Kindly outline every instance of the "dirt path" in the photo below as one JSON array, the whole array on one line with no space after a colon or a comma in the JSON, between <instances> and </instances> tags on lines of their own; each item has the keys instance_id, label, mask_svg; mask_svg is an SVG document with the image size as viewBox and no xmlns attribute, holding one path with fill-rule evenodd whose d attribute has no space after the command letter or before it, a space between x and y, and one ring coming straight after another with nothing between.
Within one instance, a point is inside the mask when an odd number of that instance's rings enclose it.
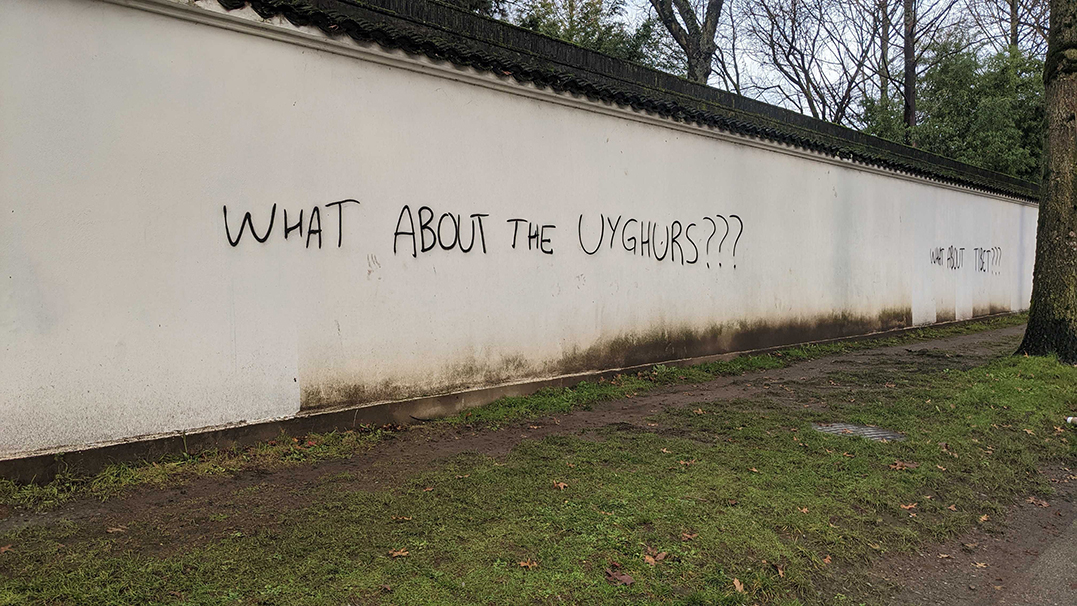
<instances>
[{"instance_id":1,"label":"dirt path","mask_svg":"<svg viewBox=\"0 0 1077 606\"><path fill-rule=\"evenodd\" d=\"M173 488L144 488L108 502L81 500L47 513L0 512L0 533L27 525L44 525L60 520L76 521L87 535L104 535L110 527L123 526L128 529L121 541L161 554L216 540L239 528L245 531L277 524L295 509L309 504L326 477L346 475L348 489L375 489L398 484L444 459L463 453L502 457L523 440L556 435L583 435L617 423L659 433L665 430L647 423L645 419L667 407L690 407L699 403L766 396L776 403L799 407L819 404L813 394L861 388L847 378L881 383L891 371L933 371L974 367L1015 350L1024 329L1019 326L899 346L866 350L799 363L784 369L751 373L704 383L659 389L642 396L597 404L590 409L508 426L496 430L421 426L397 433L367 453L348 459L270 471L245 472L232 477L203 477ZM891 588L892 604L1077 604L1077 525L1077 509L1073 502L1077 480L1068 469L1052 470L1059 490L1047 508L1020 502L1011 509L1003 533L990 535L979 532L916 554L887 558L872 571L873 578ZM847 380L830 382L831 373L842 373ZM214 516L214 511L239 515Z\"/></svg>"},{"instance_id":2,"label":"dirt path","mask_svg":"<svg viewBox=\"0 0 1077 606\"><path fill-rule=\"evenodd\" d=\"M887 557L876 564L869 576L892 588L893 596L889 604L933 606L1072 606L1077 603L1077 489L1077 476L1068 468L1047 471L1056 488L1056 494L1038 502L1018 502L1010 508L1003 528L995 532L977 530L957 539L929 546L917 553Z\"/></svg>"}]
</instances>

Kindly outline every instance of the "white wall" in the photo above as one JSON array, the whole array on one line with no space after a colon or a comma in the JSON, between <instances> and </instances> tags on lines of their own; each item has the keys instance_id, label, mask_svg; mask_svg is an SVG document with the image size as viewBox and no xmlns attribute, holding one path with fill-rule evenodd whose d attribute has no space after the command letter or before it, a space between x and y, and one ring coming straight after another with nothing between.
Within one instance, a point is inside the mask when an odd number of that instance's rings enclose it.
<instances>
[{"instance_id":1,"label":"white wall","mask_svg":"<svg viewBox=\"0 0 1077 606\"><path fill-rule=\"evenodd\" d=\"M0 4L0 420L0 456L295 414L305 407L415 396L577 370L580 352L601 353L626 339L721 332L728 345L740 325L810 325L843 316L867 326L897 312L923 323L1028 307L1037 209L1002 198L719 135L406 57L346 43L322 43L281 24L262 26L300 44L244 33L235 13L218 22L230 29L92 0L6 0ZM576 227L582 212L586 247L597 238L599 215L688 225L700 251L698 261L682 235L685 257L661 262L627 252L617 236L592 256L582 250ZM393 237L403 205L463 215L467 243L473 213L482 213L486 252L440 249L411 256L411 239ZM548 234L553 255L512 245L512 217L555 226ZM323 246L293 231L285 241L283 209L307 219L320 206ZM234 234L248 210L261 234L276 204L273 232L263 245L246 233L235 248L226 240L223 206ZM931 250L965 247L961 269L932 264ZM973 248L1000 248L1000 261L987 272L976 269ZM336 207L323 206L343 198L360 202L343 207L340 247ZM707 215L719 226L706 252ZM719 213L734 227L718 252L724 228ZM177 3L178 14L209 14Z\"/></svg>"}]
</instances>

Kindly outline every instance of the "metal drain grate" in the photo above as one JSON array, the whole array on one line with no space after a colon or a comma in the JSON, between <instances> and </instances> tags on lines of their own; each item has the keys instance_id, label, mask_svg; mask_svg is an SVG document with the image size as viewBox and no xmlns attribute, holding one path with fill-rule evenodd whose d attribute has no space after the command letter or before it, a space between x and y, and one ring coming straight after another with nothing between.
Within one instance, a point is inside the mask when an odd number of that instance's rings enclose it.
<instances>
[{"instance_id":1,"label":"metal drain grate","mask_svg":"<svg viewBox=\"0 0 1077 606\"><path fill-rule=\"evenodd\" d=\"M902 441L906 438L902 433L876 427L843 423L813 423L812 426L815 430L826 433L836 435L853 435L877 441Z\"/></svg>"}]
</instances>

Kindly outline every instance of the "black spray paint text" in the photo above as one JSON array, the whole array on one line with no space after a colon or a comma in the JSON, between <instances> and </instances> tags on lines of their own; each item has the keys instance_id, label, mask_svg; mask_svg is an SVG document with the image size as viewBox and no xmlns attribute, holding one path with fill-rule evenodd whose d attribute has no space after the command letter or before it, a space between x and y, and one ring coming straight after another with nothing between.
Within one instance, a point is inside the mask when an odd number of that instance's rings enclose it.
<instances>
[{"instance_id":1,"label":"black spray paint text","mask_svg":"<svg viewBox=\"0 0 1077 606\"><path fill-rule=\"evenodd\" d=\"M521 224L525 224L527 247L528 251L534 249L546 254L553 255L553 249L551 240L552 234L548 232L551 232L557 228L552 224L541 224L533 223L526 219L516 218L505 221L513 225L512 248L516 249Z\"/></svg>"},{"instance_id":2,"label":"black spray paint text","mask_svg":"<svg viewBox=\"0 0 1077 606\"><path fill-rule=\"evenodd\" d=\"M738 215L724 215L704 216L697 222L675 220L667 224L629 217L599 214L597 226L580 214L578 222L578 233L580 246L587 255L596 255L603 249L624 251L636 256L686 265L691 265L702 262L710 269L712 244L721 229L722 235L717 241L715 262L721 268L723 247L728 242L729 260L733 262L732 267L736 268L736 249L744 230L744 223ZM731 235L731 225L735 225L736 233Z\"/></svg>"},{"instance_id":3,"label":"black spray paint text","mask_svg":"<svg viewBox=\"0 0 1077 606\"><path fill-rule=\"evenodd\" d=\"M979 247L973 248L973 263L972 268L977 272L995 275L1001 274L1002 247L993 246L991 247ZM949 246L944 248L940 246L929 250L931 264L953 270L960 270L964 265L964 258L966 247Z\"/></svg>"},{"instance_id":4,"label":"black spray paint text","mask_svg":"<svg viewBox=\"0 0 1077 606\"><path fill-rule=\"evenodd\" d=\"M283 236L286 241L294 232L298 232L298 238L302 239L306 228L305 248L309 248L314 237L316 236L317 248L321 249L323 232L321 207L316 205L311 209L308 220L304 221L305 208L300 210L293 224L287 209L282 209ZM259 243L264 243L270 238L277 222L277 204L273 204L270 210L264 233L259 236L251 212L245 212L234 238L229 224L227 204L223 206L224 224L227 240L232 247L237 247L248 229L251 237ZM323 205L328 215L334 207L337 215L337 247L342 247L344 228L344 207L350 203L361 204L356 199L345 199Z\"/></svg>"},{"instance_id":5,"label":"black spray paint text","mask_svg":"<svg viewBox=\"0 0 1077 606\"><path fill-rule=\"evenodd\" d=\"M436 213L429 206L421 206L414 215L409 205L404 205L399 215L394 233L393 250L395 255L398 251L398 244L402 238L406 247L410 239L412 257L417 257L419 253L427 253L437 246L446 251L456 248L466 254L475 248L477 239L484 255L487 251L483 221L490 214L476 213L469 216L470 228L468 244L464 246L462 231L464 220L462 214L443 213L434 221Z\"/></svg>"}]
</instances>

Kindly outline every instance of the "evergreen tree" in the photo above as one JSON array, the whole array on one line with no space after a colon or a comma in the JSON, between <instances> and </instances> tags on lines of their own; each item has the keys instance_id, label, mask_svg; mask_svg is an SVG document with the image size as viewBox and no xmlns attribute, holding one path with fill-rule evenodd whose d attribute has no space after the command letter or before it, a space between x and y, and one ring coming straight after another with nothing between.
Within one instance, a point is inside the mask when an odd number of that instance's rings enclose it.
<instances>
[{"instance_id":1,"label":"evergreen tree","mask_svg":"<svg viewBox=\"0 0 1077 606\"><path fill-rule=\"evenodd\" d=\"M1015 48L983 58L974 50L960 50L965 46L961 40L944 40L929 51L939 57L918 81L917 125L913 131L919 148L974 165L1031 180L1038 180L1045 124L1042 61L1028 57ZM900 100L865 98L863 103L865 132L893 140L902 141L904 125Z\"/></svg>"},{"instance_id":2,"label":"evergreen tree","mask_svg":"<svg viewBox=\"0 0 1077 606\"><path fill-rule=\"evenodd\" d=\"M624 19L625 0L529 0L520 3L514 21L522 27L618 58L649 65L654 65L660 34L655 22L649 19L634 28L628 25Z\"/></svg>"}]
</instances>

